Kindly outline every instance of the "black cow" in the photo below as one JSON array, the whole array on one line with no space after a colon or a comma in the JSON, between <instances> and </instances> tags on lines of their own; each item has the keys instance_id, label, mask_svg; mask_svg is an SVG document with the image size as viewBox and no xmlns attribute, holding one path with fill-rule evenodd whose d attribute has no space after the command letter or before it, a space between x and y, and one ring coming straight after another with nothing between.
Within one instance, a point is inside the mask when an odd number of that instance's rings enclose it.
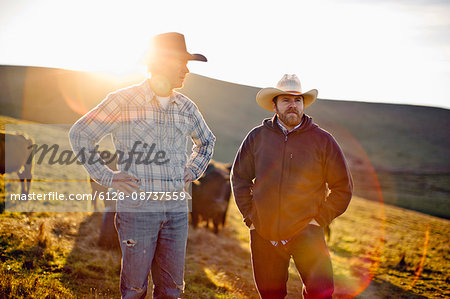
<instances>
[{"instance_id":1,"label":"black cow","mask_svg":"<svg viewBox=\"0 0 450 299\"><path fill-rule=\"evenodd\" d=\"M214 233L218 233L220 225L224 227L231 192L230 177L230 173L231 165L220 163L215 161L211 161L202 177L192 184L192 209L191 218L193 227L196 228L199 224L201 220L206 221L206 226L209 227L209 221L212 220L214 227Z\"/></svg>"}]
</instances>

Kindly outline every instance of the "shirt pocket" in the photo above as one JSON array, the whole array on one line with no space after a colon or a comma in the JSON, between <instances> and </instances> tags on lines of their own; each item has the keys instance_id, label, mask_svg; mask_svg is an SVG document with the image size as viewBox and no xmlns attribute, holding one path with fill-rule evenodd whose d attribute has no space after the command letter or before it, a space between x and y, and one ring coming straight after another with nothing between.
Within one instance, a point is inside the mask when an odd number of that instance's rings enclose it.
<instances>
[{"instance_id":1,"label":"shirt pocket","mask_svg":"<svg viewBox=\"0 0 450 299\"><path fill-rule=\"evenodd\" d=\"M186 140L189 133L189 129L187 125L184 123L175 123L174 142L173 144L176 148L181 149L185 149L186 147Z\"/></svg>"},{"instance_id":2,"label":"shirt pocket","mask_svg":"<svg viewBox=\"0 0 450 299\"><path fill-rule=\"evenodd\" d=\"M170 135L169 142L170 146L174 148L177 151L183 150L183 152L186 148L186 139L190 132L190 128L188 120L185 116L179 114L175 114L173 117L173 122L171 126L170 127Z\"/></svg>"},{"instance_id":3,"label":"shirt pocket","mask_svg":"<svg viewBox=\"0 0 450 299\"><path fill-rule=\"evenodd\" d=\"M147 120L138 120L133 123L133 125L131 129L132 133L132 143L129 148L133 153L133 160L135 163L137 168L137 172L141 172L143 167L145 168L149 161L154 158L155 154L161 150L161 141L158 137L159 135L157 126L155 122Z\"/></svg>"},{"instance_id":4,"label":"shirt pocket","mask_svg":"<svg viewBox=\"0 0 450 299\"><path fill-rule=\"evenodd\" d=\"M175 117L171 132L172 133L170 139L168 153L171 160L172 172L172 177L174 180L176 190L181 190L184 185L184 172L187 160L187 137L189 134L189 126L185 119L180 116L179 118Z\"/></svg>"}]
</instances>

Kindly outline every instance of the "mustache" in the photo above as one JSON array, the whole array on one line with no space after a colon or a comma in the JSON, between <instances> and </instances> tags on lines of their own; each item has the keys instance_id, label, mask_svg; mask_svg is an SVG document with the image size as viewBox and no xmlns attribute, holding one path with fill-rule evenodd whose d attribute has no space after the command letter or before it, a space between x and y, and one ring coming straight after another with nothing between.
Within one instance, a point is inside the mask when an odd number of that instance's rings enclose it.
<instances>
[{"instance_id":1,"label":"mustache","mask_svg":"<svg viewBox=\"0 0 450 299\"><path fill-rule=\"evenodd\" d=\"M299 114L297 113L299 113L297 109L293 108L291 108L287 110L286 113L291 113L291 112Z\"/></svg>"}]
</instances>

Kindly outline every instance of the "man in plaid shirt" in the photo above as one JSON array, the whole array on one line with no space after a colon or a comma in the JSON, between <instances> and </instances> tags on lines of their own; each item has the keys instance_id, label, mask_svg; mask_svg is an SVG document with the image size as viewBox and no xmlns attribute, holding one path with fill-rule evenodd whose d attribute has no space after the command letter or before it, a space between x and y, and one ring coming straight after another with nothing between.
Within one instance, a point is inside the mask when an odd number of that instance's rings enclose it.
<instances>
[{"instance_id":1,"label":"man in plaid shirt","mask_svg":"<svg viewBox=\"0 0 450 299\"><path fill-rule=\"evenodd\" d=\"M205 122L196 105L184 95L173 90L182 87L185 76L189 72L187 65L188 60L207 61L203 55L191 54L186 51L184 36L178 33L166 33L155 36L152 40L151 54L147 63L151 77L139 84L110 93L99 105L90 111L74 124L69 133L72 147L89 173L97 182L118 192L116 222L122 253L121 282L120 286L122 298L145 298L147 291L148 277L151 271L154 287L153 298L178 298L184 289L184 265L188 227L188 207L184 191L185 184L199 178L205 170L212 156L215 138ZM111 134L118 154L118 171L113 171L99 161L100 156L96 153L96 159L86 159L87 152L94 153L96 144L107 134ZM192 139L194 145L190 158L186 155L187 136ZM165 192L163 196L156 196L157 192Z\"/></svg>"}]
</instances>

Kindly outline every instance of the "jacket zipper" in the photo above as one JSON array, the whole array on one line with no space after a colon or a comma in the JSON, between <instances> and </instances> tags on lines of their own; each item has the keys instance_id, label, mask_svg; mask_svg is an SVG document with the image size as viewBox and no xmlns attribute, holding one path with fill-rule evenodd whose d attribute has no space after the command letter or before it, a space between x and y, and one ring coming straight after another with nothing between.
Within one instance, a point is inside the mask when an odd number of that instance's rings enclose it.
<instances>
[{"instance_id":1,"label":"jacket zipper","mask_svg":"<svg viewBox=\"0 0 450 299\"><path fill-rule=\"evenodd\" d=\"M285 157L286 146L288 138L288 137L289 136L285 135L283 150L282 157L282 168L280 178L279 191L278 210L278 221L277 234L279 239L281 240L280 233L279 235L280 230L281 214L281 199L282 185L284 173Z\"/></svg>"}]
</instances>

